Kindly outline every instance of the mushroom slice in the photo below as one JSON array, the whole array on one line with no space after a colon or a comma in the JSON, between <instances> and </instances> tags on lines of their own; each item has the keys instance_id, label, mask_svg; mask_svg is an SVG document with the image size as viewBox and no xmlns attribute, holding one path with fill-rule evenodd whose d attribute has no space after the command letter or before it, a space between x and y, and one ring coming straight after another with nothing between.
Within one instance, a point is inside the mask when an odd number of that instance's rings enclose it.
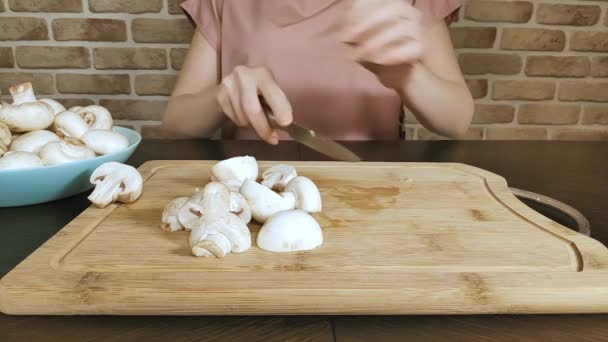
<instances>
[{"instance_id":1,"label":"mushroom slice","mask_svg":"<svg viewBox=\"0 0 608 342\"><path fill-rule=\"evenodd\" d=\"M253 218L260 223L264 223L268 218L281 211L293 209L295 205L295 196L291 192L279 194L264 186L251 180L247 179L243 184L240 190L241 195L245 198L250 207Z\"/></svg>"},{"instance_id":2,"label":"mushroom slice","mask_svg":"<svg viewBox=\"0 0 608 342\"><path fill-rule=\"evenodd\" d=\"M167 204L164 209L162 214L161 223L161 228L167 231L174 232L185 229L184 228L179 221L178 216L178 212L181 207L188 201L189 197L178 197Z\"/></svg>"},{"instance_id":3,"label":"mushroom slice","mask_svg":"<svg viewBox=\"0 0 608 342\"><path fill-rule=\"evenodd\" d=\"M17 152L13 151L4 155L0 160L0 170L9 170L30 168L39 167L43 167L44 165L40 158L36 154L29 152L23 152L21 151Z\"/></svg>"},{"instance_id":4,"label":"mushroom slice","mask_svg":"<svg viewBox=\"0 0 608 342\"><path fill-rule=\"evenodd\" d=\"M41 148L39 154L45 165L57 165L81 160L85 160L95 158L96 156L94 151L87 147L81 142L77 140L73 140L65 137L63 141L56 141L48 143Z\"/></svg>"},{"instance_id":5,"label":"mushroom slice","mask_svg":"<svg viewBox=\"0 0 608 342\"><path fill-rule=\"evenodd\" d=\"M9 92L10 92L13 98L13 105L19 105L25 103L37 102L36 96L35 96L31 82L26 82L9 88Z\"/></svg>"},{"instance_id":6,"label":"mushroom slice","mask_svg":"<svg viewBox=\"0 0 608 342\"><path fill-rule=\"evenodd\" d=\"M245 224L247 224L251 221L252 215L249 205L245 199L240 193L236 192L231 192L230 197L230 212L238 216L242 219Z\"/></svg>"},{"instance_id":7,"label":"mushroom slice","mask_svg":"<svg viewBox=\"0 0 608 342\"><path fill-rule=\"evenodd\" d=\"M281 212L273 216L263 225L258 234L256 242L261 249L271 252L290 252L311 250L316 248L323 244L323 233L319 224L311 215L301 210L295 209Z\"/></svg>"},{"instance_id":8,"label":"mushroom slice","mask_svg":"<svg viewBox=\"0 0 608 342\"><path fill-rule=\"evenodd\" d=\"M314 183L313 181L306 177L298 176L291 180L286 186L285 191L294 194L295 200L295 208L300 209L309 213L313 213L320 212L322 208L322 201L319 189Z\"/></svg>"},{"instance_id":9,"label":"mushroom slice","mask_svg":"<svg viewBox=\"0 0 608 342\"><path fill-rule=\"evenodd\" d=\"M62 137L71 137L79 139L89 130L89 126L82 118L82 117L70 111L64 111L56 115L53 126L55 133Z\"/></svg>"},{"instance_id":10,"label":"mushroom slice","mask_svg":"<svg viewBox=\"0 0 608 342\"><path fill-rule=\"evenodd\" d=\"M49 131L45 130L38 130L36 131L28 132L14 139L10 147L10 151L17 151L30 152L38 154L42 147L51 142L59 142L60 138L55 134Z\"/></svg>"},{"instance_id":11,"label":"mushroom slice","mask_svg":"<svg viewBox=\"0 0 608 342\"><path fill-rule=\"evenodd\" d=\"M241 218L229 212L230 208L230 192L227 186L218 182L210 182L205 187L203 191L202 204L202 215L197 224L191 231L189 243L193 254L197 256L211 256L222 257L230 252L239 253L249 249L251 245L251 235L247 226Z\"/></svg>"},{"instance_id":12,"label":"mushroom slice","mask_svg":"<svg viewBox=\"0 0 608 342\"><path fill-rule=\"evenodd\" d=\"M85 121L89 125L90 129L97 129L110 130L113 126L113 120L110 112L105 108L101 106L97 105L92 105L84 107L77 110L76 114L80 115Z\"/></svg>"},{"instance_id":13,"label":"mushroom slice","mask_svg":"<svg viewBox=\"0 0 608 342\"><path fill-rule=\"evenodd\" d=\"M186 231L191 231L199 222L203 214L203 209L200 200L190 198L178 209L178 219L179 223L183 226Z\"/></svg>"},{"instance_id":14,"label":"mushroom slice","mask_svg":"<svg viewBox=\"0 0 608 342\"><path fill-rule=\"evenodd\" d=\"M280 164L271 167L263 172L262 176L263 180L262 180L261 184L271 189L281 192L291 180L297 176L296 170L293 166Z\"/></svg>"},{"instance_id":15,"label":"mushroom slice","mask_svg":"<svg viewBox=\"0 0 608 342\"><path fill-rule=\"evenodd\" d=\"M62 112L66 111L66 108L60 103L55 100L44 98L46 99L42 99L38 100L47 104L53 109L55 115L56 115Z\"/></svg>"},{"instance_id":16,"label":"mushroom slice","mask_svg":"<svg viewBox=\"0 0 608 342\"><path fill-rule=\"evenodd\" d=\"M98 167L92 174L90 178L90 182L96 185L94 190L88 198L94 204L99 208L104 208L111 203L118 201L124 203L131 203L137 200L141 196L143 184L143 179L139 172L131 166L115 162L107 162Z\"/></svg>"},{"instance_id":17,"label":"mushroom slice","mask_svg":"<svg viewBox=\"0 0 608 342\"><path fill-rule=\"evenodd\" d=\"M84 134L81 139L87 146L100 155L105 155L117 152L123 150L129 146L129 141L125 136L115 131L102 129L91 129Z\"/></svg>"},{"instance_id":18,"label":"mushroom slice","mask_svg":"<svg viewBox=\"0 0 608 342\"><path fill-rule=\"evenodd\" d=\"M214 165L211 170L211 180L215 182L221 182L228 186L231 191L239 191L239 189L245 180L248 179L253 181L257 180L258 174L258 168L257 161L254 157L248 156L236 157L221 161Z\"/></svg>"},{"instance_id":19,"label":"mushroom slice","mask_svg":"<svg viewBox=\"0 0 608 342\"><path fill-rule=\"evenodd\" d=\"M9 128L4 124L0 122L0 157L6 152L7 152L12 141L12 134Z\"/></svg>"},{"instance_id":20,"label":"mushroom slice","mask_svg":"<svg viewBox=\"0 0 608 342\"><path fill-rule=\"evenodd\" d=\"M53 122L55 116L53 110L47 103L39 102L28 102L16 105L4 105L0 107L0 121L8 127L12 132L27 132L37 130L42 130L48 128Z\"/></svg>"}]
</instances>

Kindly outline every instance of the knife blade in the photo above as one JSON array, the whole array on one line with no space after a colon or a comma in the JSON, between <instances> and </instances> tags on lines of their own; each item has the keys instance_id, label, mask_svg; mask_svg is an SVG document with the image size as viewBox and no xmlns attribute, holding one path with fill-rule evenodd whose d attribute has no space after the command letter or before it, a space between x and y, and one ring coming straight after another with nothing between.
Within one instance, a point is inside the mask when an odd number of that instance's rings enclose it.
<instances>
[{"instance_id":1,"label":"knife blade","mask_svg":"<svg viewBox=\"0 0 608 342\"><path fill-rule=\"evenodd\" d=\"M260 96L260 102L270 124L273 128L282 130L286 132L296 141L312 149L328 156L334 159L349 162L360 162L361 158L356 154L344 146L326 137L319 135L313 130L305 128L295 123L293 123L287 126L280 126L276 120L270 108Z\"/></svg>"}]
</instances>

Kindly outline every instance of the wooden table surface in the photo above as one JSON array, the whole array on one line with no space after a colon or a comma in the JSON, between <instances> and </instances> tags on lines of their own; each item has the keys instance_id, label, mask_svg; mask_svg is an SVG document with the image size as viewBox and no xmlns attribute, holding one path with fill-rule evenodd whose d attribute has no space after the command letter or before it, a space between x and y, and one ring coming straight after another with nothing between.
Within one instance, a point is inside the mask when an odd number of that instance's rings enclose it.
<instances>
[{"instance_id":1,"label":"wooden table surface","mask_svg":"<svg viewBox=\"0 0 608 342\"><path fill-rule=\"evenodd\" d=\"M402 341L409 339L416 341L499 341L608 340L608 315L524 315L359 317L157 317L75 316L66 317L10 316L0 314L0 340L5 341L135 341L348 341ZM608 246L608 212L604 209L608 200L608 144L597 142L523 142L484 141L458 142L439 141L435 142L358 142L347 144L367 161L440 162L460 162L483 168L506 178L510 186L547 195L571 205L583 213L591 223L592 237ZM87 207L86 193L68 199L42 205L14 208L0 208L0 276L4 275ZM136 167L148 160L162 159L189 160L195 159L218 160L240 155L252 155L261 160L328 160L324 156L294 143L284 143L275 147L256 142L166 141L144 141L129 163Z\"/></svg>"}]
</instances>

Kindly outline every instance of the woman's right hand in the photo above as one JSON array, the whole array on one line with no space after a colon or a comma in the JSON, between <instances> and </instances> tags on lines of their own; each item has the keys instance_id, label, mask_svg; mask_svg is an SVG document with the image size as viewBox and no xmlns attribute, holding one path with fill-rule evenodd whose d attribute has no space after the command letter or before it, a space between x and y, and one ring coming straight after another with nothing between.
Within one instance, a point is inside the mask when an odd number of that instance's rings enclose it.
<instances>
[{"instance_id":1,"label":"woman's right hand","mask_svg":"<svg viewBox=\"0 0 608 342\"><path fill-rule=\"evenodd\" d=\"M246 127L250 125L263 140L271 144L278 144L279 138L278 133L272 129L262 109L259 98L260 94L272 111L279 125L284 126L290 125L293 119L291 106L285 94L277 84L271 72L263 67L252 68L238 65L233 72L222 80L217 95L217 100L224 113L239 127Z\"/></svg>"}]
</instances>

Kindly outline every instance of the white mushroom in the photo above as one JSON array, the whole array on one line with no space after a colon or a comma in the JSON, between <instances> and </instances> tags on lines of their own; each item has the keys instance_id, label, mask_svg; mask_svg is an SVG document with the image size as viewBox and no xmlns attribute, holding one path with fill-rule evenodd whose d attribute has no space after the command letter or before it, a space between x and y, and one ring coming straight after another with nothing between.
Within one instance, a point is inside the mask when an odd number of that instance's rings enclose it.
<instances>
[{"instance_id":1,"label":"white mushroom","mask_svg":"<svg viewBox=\"0 0 608 342\"><path fill-rule=\"evenodd\" d=\"M125 136L115 131L102 129L89 129L80 139L90 148L100 155L105 155L117 152L123 150L129 146L129 141Z\"/></svg>"},{"instance_id":2,"label":"white mushroom","mask_svg":"<svg viewBox=\"0 0 608 342\"><path fill-rule=\"evenodd\" d=\"M39 167L43 167L44 165L41 160L36 154L28 152L13 152L7 153L0 159L0 170L9 170L29 168Z\"/></svg>"},{"instance_id":3,"label":"white mushroom","mask_svg":"<svg viewBox=\"0 0 608 342\"><path fill-rule=\"evenodd\" d=\"M36 131L28 132L14 139L10 147L10 151L17 151L30 152L38 154L42 147L51 142L57 141L56 142L60 141L60 138L55 134L49 131L45 130L38 130Z\"/></svg>"},{"instance_id":4,"label":"white mushroom","mask_svg":"<svg viewBox=\"0 0 608 342\"><path fill-rule=\"evenodd\" d=\"M276 190L280 192L284 190L286 186L291 180L297 176L297 173L295 167L288 165L280 164L271 167L263 172L262 176L263 180L262 180L261 184L271 189Z\"/></svg>"},{"instance_id":5,"label":"white mushroom","mask_svg":"<svg viewBox=\"0 0 608 342\"><path fill-rule=\"evenodd\" d=\"M203 210L202 205L200 200L190 198L178 209L178 221L183 227L186 231L191 231L199 222L203 214Z\"/></svg>"},{"instance_id":6,"label":"white mushroom","mask_svg":"<svg viewBox=\"0 0 608 342\"><path fill-rule=\"evenodd\" d=\"M18 105L26 103L36 102L37 100L36 96L35 96L31 82L28 82L10 87L9 90L12 96L13 100L12 105Z\"/></svg>"},{"instance_id":7,"label":"white mushroom","mask_svg":"<svg viewBox=\"0 0 608 342\"><path fill-rule=\"evenodd\" d=\"M238 216L242 219L245 224L247 224L251 221L252 215L250 207L246 200L240 193L236 192L231 192L230 201L230 212Z\"/></svg>"},{"instance_id":8,"label":"white mushroom","mask_svg":"<svg viewBox=\"0 0 608 342\"><path fill-rule=\"evenodd\" d=\"M246 179L256 181L258 176L258 168L257 161L254 157L248 156L244 156L242 157L236 157L221 161L214 165L211 170L211 180L215 182L220 182L225 184L232 191L238 191L243 183Z\"/></svg>"},{"instance_id":9,"label":"white mushroom","mask_svg":"<svg viewBox=\"0 0 608 342\"><path fill-rule=\"evenodd\" d=\"M51 142L42 147L39 153L40 157L45 165L55 165L67 163L75 161L91 159L96 157L95 152L77 140L63 140L59 141Z\"/></svg>"},{"instance_id":10,"label":"white mushroom","mask_svg":"<svg viewBox=\"0 0 608 342\"><path fill-rule=\"evenodd\" d=\"M38 101L48 104L53 110L55 115L67 110L65 108L62 104L55 100L46 98L45 99L41 99Z\"/></svg>"},{"instance_id":11,"label":"white mushroom","mask_svg":"<svg viewBox=\"0 0 608 342\"><path fill-rule=\"evenodd\" d=\"M11 133L9 128L4 124L0 122L0 156L1 158L4 154L4 153L8 151L12 141L12 133Z\"/></svg>"},{"instance_id":12,"label":"white mushroom","mask_svg":"<svg viewBox=\"0 0 608 342\"><path fill-rule=\"evenodd\" d=\"M82 117L70 111L64 111L58 114L57 114L54 120L53 129L57 135L64 137L72 137L77 139L81 139L84 134L89 130L89 126Z\"/></svg>"},{"instance_id":13,"label":"white mushroom","mask_svg":"<svg viewBox=\"0 0 608 342\"><path fill-rule=\"evenodd\" d=\"M143 180L141 175L134 167L116 162L109 162L101 165L93 172L90 178L90 182L96 185L94 191L89 195L88 199L99 208L104 208L111 203L118 201L124 203L131 203L137 200L141 196L143 184Z\"/></svg>"},{"instance_id":14,"label":"white mushroom","mask_svg":"<svg viewBox=\"0 0 608 342\"><path fill-rule=\"evenodd\" d=\"M197 226L195 226L191 233L189 242L192 252L195 256L214 257L223 257L230 252L237 253L243 252L250 248L251 244L251 237L249 229L242 219L230 212L230 192L227 186L218 182L210 182L204 187L201 206L202 208L202 215Z\"/></svg>"},{"instance_id":15,"label":"white mushroom","mask_svg":"<svg viewBox=\"0 0 608 342\"><path fill-rule=\"evenodd\" d=\"M97 105L91 105L89 106L83 107L77 110L76 114L80 115L90 127L90 129L99 129L110 130L113 126L113 120L110 112L105 108L101 106Z\"/></svg>"},{"instance_id":16,"label":"white mushroom","mask_svg":"<svg viewBox=\"0 0 608 342\"><path fill-rule=\"evenodd\" d=\"M164 209L162 214L161 223L161 228L167 231L174 232L185 229L178 220L178 212L180 208L184 205L189 198L187 197L178 197L167 204Z\"/></svg>"},{"instance_id":17,"label":"white mushroom","mask_svg":"<svg viewBox=\"0 0 608 342\"><path fill-rule=\"evenodd\" d=\"M323 233L319 224L311 215L301 210L295 209L281 212L273 216L263 225L258 234L256 242L261 249L271 252L290 252L311 250L316 248L323 244Z\"/></svg>"},{"instance_id":18,"label":"white mushroom","mask_svg":"<svg viewBox=\"0 0 608 342\"><path fill-rule=\"evenodd\" d=\"M293 193L289 192L279 194L264 186L251 180L247 179L240 188L240 192L246 200L250 207L253 218L259 223L263 223L276 213L286 210L293 209L295 205L295 197Z\"/></svg>"},{"instance_id":19,"label":"white mushroom","mask_svg":"<svg viewBox=\"0 0 608 342\"><path fill-rule=\"evenodd\" d=\"M295 208L300 209L309 213L313 213L320 212L322 208L322 201L320 191L313 181L306 177L299 176L292 179L286 186L285 191L294 194L295 200Z\"/></svg>"},{"instance_id":20,"label":"white mushroom","mask_svg":"<svg viewBox=\"0 0 608 342\"><path fill-rule=\"evenodd\" d=\"M35 102L28 102L17 105L4 105L0 107L0 121L8 127L12 132L27 132L37 130L42 130L48 128L53 122L55 116L52 108L48 104L39 101Z\"/></svg>"}]
</instances>

